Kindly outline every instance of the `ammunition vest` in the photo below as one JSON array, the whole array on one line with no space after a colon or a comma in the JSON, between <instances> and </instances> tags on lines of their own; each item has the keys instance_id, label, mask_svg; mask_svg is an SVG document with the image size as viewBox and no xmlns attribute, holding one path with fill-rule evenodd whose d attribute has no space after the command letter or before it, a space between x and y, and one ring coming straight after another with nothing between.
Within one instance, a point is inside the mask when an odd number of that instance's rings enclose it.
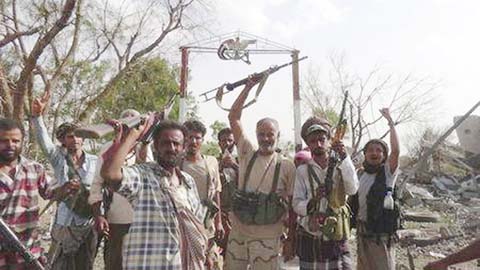
<instances>
[{"instance_id":1,"label":"ammunition vest","mask_svg":"<svg viewBox=\"0 0 480 270\"><path fill-rule=\"evenodd\" d=\"M383 207L384 203L384 199L387 191L385 169L383 165L375 175L375 180L368 192L366 201L367 205L367 209L366 236L393 235L395 234L397 230L401 228L401 216L400 205L397 198L395 189L392 193L394 201L394 209L390 210ZM352 221L355 221L359 209L358 200L358 194L356 194L348 201L353 211ZM364 172L363 170L358 170L358 178L360 179Z\"/></svg>"},{"instance_id":2,"label":"ammunition vest","mask_svg":"<svg viewBox=\"0 0 480 270\"><path fill-rule=\"evenodd\" d=\"M287 210L288 205L285 199L276 193L280 174L281 158L278 158L275 168L271 189L268 194L260 192L247 192L246 187L249 180L252 169L259 152L255 152L249 162L246 169L244 182L242 190L233 186L233 184L228 186L232 192L232 210L235 215L243 224L250 225L264 225L275 224L283 217Z\"/></svg>"},{"instance_id":3,"label":"ammunition vest","mask_svg":"<svg viewBox=\"0 0 480 270\"><path fill-rule=\"evenodd\" d=\"M336 219L337 221L330 226L324 226L325 229L321 231L327 239L336 241L345 240L349 239L350 235L350 211L346 204L346 199L347 197L342 183L337 185L336 187L331 190L330 194L326 194L328 203L327 211L326 212L326 218L331 217ZM317 183L317 187L321 187L325 185L325 183L320 181L319 177L315 172L311 164L307 164L308 178L312 196L316 196L315 192L315 188L314 181ZM340 179L337 180L344 181L341 179L341 175L339 175Z\"/></svg>"}]
</instances>

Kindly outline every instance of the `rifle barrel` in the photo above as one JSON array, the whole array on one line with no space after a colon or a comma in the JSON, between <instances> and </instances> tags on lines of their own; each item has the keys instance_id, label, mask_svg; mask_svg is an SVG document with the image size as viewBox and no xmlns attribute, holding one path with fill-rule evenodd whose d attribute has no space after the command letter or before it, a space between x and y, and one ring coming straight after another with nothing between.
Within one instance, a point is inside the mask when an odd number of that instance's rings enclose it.
<instances>
[{"instance_id":1,"label":"rifle barrel","mask_svg":"<svg viewBox=\"0 0 480 270\"><path fill-rule=\"evenodd\" d=\"M279 66L276 65L269 68L259 73L254 73L250 75L245 78L235 82L225 84L225 86L228 91L224 93L227 93L242 85L246 84L250 78L257 76L267 76L279 70L280 69L293 64L299 62L308 58L308 56L304 56L296 60L283 64ZM198 96L202 96L205 98L205 102L215 98L214 96L212 97L208 97L208 94L212 92L216 91L220 88L216 88L202 93Z\"/></svg>"}]
</instances>

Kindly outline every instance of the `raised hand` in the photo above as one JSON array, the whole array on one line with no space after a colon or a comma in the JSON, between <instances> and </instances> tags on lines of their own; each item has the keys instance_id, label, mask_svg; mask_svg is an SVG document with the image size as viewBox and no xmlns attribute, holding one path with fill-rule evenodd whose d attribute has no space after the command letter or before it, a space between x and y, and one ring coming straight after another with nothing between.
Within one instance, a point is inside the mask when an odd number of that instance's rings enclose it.
<instances>
[{"instance_id":1,"label":"raised hand","mask_svg":"<svg viewBox=\"0 0 480 270\"><path fill-rule=\"evenodd\" d=\"M346 148L343 142L341 141L334 141L336 142L332 142L332 147L334 150L339 156L342 160L346 157L347 153Z\"/></svg>"},{"instance_id":2,"label":"raised hand","mask_svg":"<svg viewBox=\"0 0 480 270\"><path fill-rule=\"evenodd\" d=\"M383 108L379 110L382 115L389 123L389 124L393 124L394 122L390 114L389 108Z\"/></svg>"},{"instance_id":3,"label":"raised hand","mask_svg":"<svg viewBox=\"0 0 480 270\"><path fill-rule=\"evenodd\" d=\"M50 99L50 92L48 89L43 95L43 96L39 98L35 98L32 103L31 112L32 116L37 117L43 114L44 111Z\"/></svg>"}]
</instances>

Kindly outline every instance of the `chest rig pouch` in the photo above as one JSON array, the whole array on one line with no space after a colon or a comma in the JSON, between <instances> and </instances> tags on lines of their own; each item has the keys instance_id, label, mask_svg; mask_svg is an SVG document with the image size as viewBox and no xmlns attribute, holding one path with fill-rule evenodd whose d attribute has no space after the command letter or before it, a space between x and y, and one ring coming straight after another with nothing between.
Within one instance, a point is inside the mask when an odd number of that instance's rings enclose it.
<instances>
[{"instance_id":1,"label":"chest rig pouch","mask_svg":"<svg viewBox=\"0 0 480 270\"><path fill-rule=\"evenodd\" d=\"M246 186L248 181L255 161L259 152L255 152L249 162L245 173L245 177L242 189L230 187L233 192L232 201L232 210L235 215L243 224L250 225L268 225L277 223L283 216L287 210L288 205L285 199L278 194L276 192L278 185L281 163L281 159L279 158L276 163L272 185L270 192L268 194L260 192L246 192Z\"/></svg>"},{"instance_id":2,"label":"chest rig pouch","mask_svg":"<svg viewBox=\"0 0 480 270\"><path fill-rule=\"evenodd\" d=\"M337 187L332 189L331 193L326 195L328 204L323 220L325 221L319 227L322 234L326 239L335 241L346 240L350 237L350 211L346 205L346 196L343 185L337 185ZM316 182L318 187L322 188L324 186L315 172L312 165L307 165L309 184L312 192L312 196L316 196L315 191L314 181ZM310 220L315 217L309 216Z\"/></svg>"}]
</instances>

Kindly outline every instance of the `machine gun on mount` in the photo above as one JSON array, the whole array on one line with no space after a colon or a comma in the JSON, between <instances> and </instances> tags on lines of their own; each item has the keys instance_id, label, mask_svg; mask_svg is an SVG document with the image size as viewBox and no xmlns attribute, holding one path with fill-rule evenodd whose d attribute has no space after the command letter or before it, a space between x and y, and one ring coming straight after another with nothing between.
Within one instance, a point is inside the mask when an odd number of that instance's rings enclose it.
<instances>
[{"instance_id":1,"label":"machine gun on mount","mask_svg":"<svg viewBox=\"0 0 480 270\"><path fill-rule=\"evenodd\" d=\"M314 192L313 190L315 202L313 213L310 218L308 226L311 231L317 231L321 230L325 235L333 235L335 227L338 220L334 217L329 215L329 201L333 186L333 175L337 164L340 160L339 154L332 147L329 152L329 157L327 170L325 178L325 187L319 186ZM345 117L345 110L348 97L348 92L346 90L342 104L342 108L340 113L338 122L335 128L335 133L331 140L332 145L339 143L343 138L345 134L347 126L347 121Z\"/></svg>"},{"instance_id":2,"label":"machine gun on mount","mask_svg":"<svg viewBox=\"0 0 480 270\"><path fill-rule=\"evenodd\" d=\"M254 73L241 80L231 83L226 83L221 86L205 92L201 93L199 96L204 98L204 103L216 98L217 105L224 110L228 111L229 109L223 106L222 103L223 95L228 93L232 91L236 88L240 86L244 85L250 80L261 80L259 85L256 90L255 97L244 105L244 108L249 106L255 103L267 80L270 75L276 72L281 69L293 64L309 58L306 56L297 60L286 63L279 66L275 65L262 71L258 73ZM226 91L223 89L226 88ZM212 94L215 93L215 95Z\"/></svg>"},{"instance_id":3,"label":"machine gun on mount","mask_svg":"<svg viewBox=\"0 0 480 270\"><path fill-rule=\"evenodd\" d=\"M0 218L0 234L1 244L4 248L8 248L19 253L29 265L33 265L36 269L43 270L45 269L43 265L39 262L39 260L35 258L33 254L23 245L15 234L4 221L4 220Z\"/></svg>"}]
</instances>

